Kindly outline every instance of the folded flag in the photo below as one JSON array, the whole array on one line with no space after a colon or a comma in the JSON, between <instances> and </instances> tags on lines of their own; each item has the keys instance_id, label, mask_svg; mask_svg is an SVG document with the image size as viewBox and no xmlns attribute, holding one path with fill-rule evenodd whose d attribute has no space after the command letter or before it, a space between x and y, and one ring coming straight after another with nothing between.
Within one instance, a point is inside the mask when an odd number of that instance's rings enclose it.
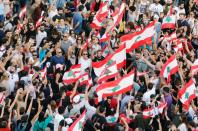
<instances>
[{"instance_id":1,"label":"folded flag","mask_svg":"<svg viewBox=\"0 0 198 131\"><path fill-rule=\"evenodd\" d=\"M175 16L171 15L169 15L163 18L162 27L160 28L164 29L166 28L170 28L174 29L175 27L176 20Z\"/></svg>"},{"instance_id":2,"label":"folded flag","mask_svg":"<svg viewBox=\"0 0 198 131\"><path fill-rule=\"evenodd\" d=\"M126 52L128 53L133 50L145 44L150 44L151 40L152 42L152 37L153 37L156 31L155 30L155 21L154 21L150 23L147 27L142 30L141 31L130 34L125 35L120 38L121 40L121 44L126 44Z\"/></svg>"},{"instance_id":3,"label":"folded flag","mask_svg":"<svg viewBox=\"0 0 198 131\"><path fill-rule=\"evenodd\" d=\"M27 7L25 5L21 10L19 14L19 18L21 19L26 15Z\"/></svg>"},{"instance_id":4,"label":"folded flag","mask_svg":"<svg viewBox=\"0 0 198 131\"><path fill-rule=\"evenodd\" d=\"M185 109L188 109L191 101L195 98L196 98L195 91L196 87L192 79L185 85L185 86L180 89L178 94L180 99L180 100L184 106Z\"/></svg>"},{"instance_id":5,"label":"folded flag","mask_svg":"<svg viewBox=\"0 0 198 131\"><path fill-rule=\"evenodd\" d=\"M85 123L86 111L84 111L80 116L68 129L68 131L82 131L84 123Z\"/></svg>"},{"instance_id":6,"label":"folded flag","mask_svg":"<svg viewBox=\"0 0 198 131\"><path fill-rule=\"evenodd\" d=\"M191 72L192 76L196 75L198 72L198 59L196 59L191 67Z\"/></svg>"},{"instance_id":7,"label":"folded flag","mask_svg":"<svg viewBox=\"0 0 198 131\"><path fill-rule=\"evenodd\" d=\"M98 79L98 83L100 83L109 79L112 78L116 77L118 74L117 66L115 62L113 63L109 66L108 66L105 68L104 69L101 73L101 74Z\"/></svg>"},{"instance_id":8,"label":"folded flag","mask_svg":"<svg viewBox=\"0 0 198 131\"><path fill-rule=\"evenodd\" d=\"M97 87L96 88L96 92L98 96L98 101L101 101L104 97L116 95L124 93L131 90L132 88L132 86L134 82L134 71L131 71L130 73L114 81L108 82L102 84Z\"/></svg>"},{"instance_id":9,"label":"folded flag","mask_svg":"<svg viewBox=\"0 0 198 131\"><path fill-rule=\"evenodd\" d=\"M163 66L161 72L160 71L160 76L163 76L161 77L167 78L167 82L169 83L171 79L171 75L176 73L178 70L178 64L176 58L176 56L174 55L170 57Z\"/></svg>"},{"instance_id":10,"label":"folded flag","mask_svg":"<svg viewBox=\"0 0 198 131\"><path fill-rule=\"evenodd\" d=\"M63 82L69 84L76 82L79 78L80 77L80 73L81 65L79 64L75 65L73 65L70 69L70 70L64 73L63 78Z\"/></svg>"}]
</instances>

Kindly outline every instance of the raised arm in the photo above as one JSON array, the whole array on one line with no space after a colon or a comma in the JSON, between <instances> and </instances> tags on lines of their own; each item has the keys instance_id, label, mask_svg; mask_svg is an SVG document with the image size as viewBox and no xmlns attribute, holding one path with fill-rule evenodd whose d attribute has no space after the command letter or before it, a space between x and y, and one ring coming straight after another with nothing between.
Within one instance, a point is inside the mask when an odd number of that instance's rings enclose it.
<instances>
[{"instance_id":1,"label":"raised arm","mask_svg":"<svg viewBox=\"0 0 198 131\"><path fill-rule=\"evenodd\" d=\"M15 98L9 109L11 111L16 103L20 92L23 90L21 88L17 90L17 93Z\"/></svg>"},{"instance_id":2,"label":"raised arm","mask_svg":"<svg viewBox=\"0 0 198 131\"><path fill-rule=\"evenodd\" d=\"M33 102L33 98L32 96L30 104L26 113L29 114L30 114L30 113L32 106Z\"/></svg>"}]
</instances>

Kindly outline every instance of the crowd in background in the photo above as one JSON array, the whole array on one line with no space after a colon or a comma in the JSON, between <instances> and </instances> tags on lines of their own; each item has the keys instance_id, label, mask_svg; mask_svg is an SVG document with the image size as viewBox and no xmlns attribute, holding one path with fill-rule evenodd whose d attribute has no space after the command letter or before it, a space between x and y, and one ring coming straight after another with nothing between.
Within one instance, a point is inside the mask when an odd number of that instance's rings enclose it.
<instances>
[{"instance_id":1,"label":"crowd in background","mask_svg":"<svg viewBox=\"0 0 198 131\"><path fill-rule=\"evenodd\" d=\"M193 100L187 96L189 100L187 109L178 92L192 80L196 88L198 85L198 62L194 62L198 59L198 1L190 0L0 0L0 130L5 131L70 131L108 131L112 130L117 131L191 131L198 131L198 103L197 99L198 91L195 87ZM155 31L149 44L142 41L140 46L126 52L126 58L124 66L118 69L117 75L100 83L99 78L94 69L93 63L100 63L119 50L123 44L121 38L128 34L137 34L147 28L153 22L155 22ZM134 79L129 80L133 83L130 90L105 97L102 97L102 100L98 100L97 88L102 84L111 83L127 76L132 70L134 73ZM178 65L178 71L172 74L169 81L160 74L166 62L175 54ZM87 72L89 79L87 83L80 84L80 77L72 81L64 81L66 72L69 78L72 69L77 65L80 65L80 76ZM174 15L175 21L175 28L162 28L163 20L167 15ZM95 18L105 4L107 5L108 13L105 18ZM119 23L114 22L113 13L122 9L120 8L124 3L124 13L118 15ZM171 36L174 32L176 36L176 40L180 40L182 48L175 50L176 43ZM102 19L99 24L100 26L96 28L92 23L97 19ZM155 113L145 116L144 112L150 109L154 109ZM165 107L161 110L158 108L161 103L165 103ZM192 67L195 63L196 72L192 72ZM108 36L103 41L104 35ZM73 128L78 124L79 128Z\"/></svg>"}]
</instances>

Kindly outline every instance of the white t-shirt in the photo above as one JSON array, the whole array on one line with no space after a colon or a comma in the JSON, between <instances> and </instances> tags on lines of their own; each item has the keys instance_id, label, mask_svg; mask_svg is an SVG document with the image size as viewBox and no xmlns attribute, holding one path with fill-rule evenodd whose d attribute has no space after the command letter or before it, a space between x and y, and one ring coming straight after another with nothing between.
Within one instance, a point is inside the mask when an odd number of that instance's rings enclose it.
<instances>
[{"instance_id":1,"label":"white t-shirt","mask_svg":"<svg viewBox=\"0 0 198 131\"><path fill-rule=\"evenodd\" d=\"M143 101L145 101L148 106L150 103L150 97L153 93L154 96L156 94L155 89L156 88L152 88L151 90L146 91L143 95Z\"/></svg>"},{"instance_id":2,"label":"white t-shirt","mask_svg":"<svg viewBox=\"0 0 198 131\"><path fill-rule=\"evenodd\" d=\"M175 9L177 13L177 19L179 19L179 14L181 13L186 14L184 7L183 9L177 8L179 7L174 7L174 11Z\"/></svg>"},{"instance_id":3,"label":"white t-shirt","mask_svg":"<svg viewBox=\"0 0 198 131\"><path fill-rule=\"evenodd\" d=\"M158 16L162 11L163 13L163 6L160 4L156 4L154 3L149 6L149 10L154 13L158 13Z\"/></svg>"},{"instance_id":4,"label":"white t-shirt","mask_svg":"<svg viewBox=\"0 0 198 131\"><path fill-rule=\"evenodd\" d=\"M9 94L14 91L15 85L15 83L19 81L19 78L18 73L10 74L12 73L8 72L9 74L9 83L8 81L9 85L9 89L8 90Z\"/></svg>"},{"instance_id":5,"label":"white t-shirt","mask_svg":"<svg viewBox=\"0 0 198 131\"><path fill-rule=\"evenodd\" d=\"M85 73L85 69L86 69L91 66L91 59L89 59L85 60L82 56L79 61L79 64L81 64L81 72L82 74Z\"/></svg>"},{"instance_id":6,"label":"white t-shirt","mask_svg":"<svg viewBox=\"0 0 198 131\"><path fill-rule=\"evenodd\" d=\"M61 115L57 113L55 116L54 123L54 131L58 131L58 129L60 121L64 119L65 118Z\"/></svg>"},{"instance_id":7,"label":"white t-shirt","mask_svg":"<svg viewBox=\"0 0 198 131\"><path fill-rule=\"evenodd\" d=\"M183 123L178 126L179 131L188 131L188 129L186 125L186 124Z\"/></svg>"},{"instance_id":8,"label":"white t-shirt","mask_svg":"<svg viewBox=\"0 0 198 131\"><path fill-rule=\"evenodd\" d=\"M44 30L43 32L39 31L38 30L38 34L36 36L36 48L38 48L40 46L41 42L43 39L43 38L47 37L47 34Z\"/></svg>"}]
</instances>

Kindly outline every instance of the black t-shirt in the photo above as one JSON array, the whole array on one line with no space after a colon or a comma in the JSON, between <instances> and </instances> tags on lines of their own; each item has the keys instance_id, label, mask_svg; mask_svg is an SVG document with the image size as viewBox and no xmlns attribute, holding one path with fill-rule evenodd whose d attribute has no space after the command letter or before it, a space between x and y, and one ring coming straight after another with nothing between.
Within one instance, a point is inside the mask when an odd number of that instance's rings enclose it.
<instances>
[{"instance_id":1,"label":"black t-shirt","mask_svg":"<svg viewBox=\"0 0 198 131\"><path fill-rule=\"evenodd\" d=\"M102 56L100 57L95 57L93 60L93 62L96 62L104 60L104 57Z\"/></svg>"},{"instance_id":2,"label":"black t-shirt","mask_svg":"<svg viewBox=\"0 0 198 131\"><path fill-rule=\"evenodd\" d=\"M96 113L96 115L95 113L92 117L92 121L95 123L100 123L103 128L106 123L107 123L106 118Z\"/></svg>"}]
</instances>

